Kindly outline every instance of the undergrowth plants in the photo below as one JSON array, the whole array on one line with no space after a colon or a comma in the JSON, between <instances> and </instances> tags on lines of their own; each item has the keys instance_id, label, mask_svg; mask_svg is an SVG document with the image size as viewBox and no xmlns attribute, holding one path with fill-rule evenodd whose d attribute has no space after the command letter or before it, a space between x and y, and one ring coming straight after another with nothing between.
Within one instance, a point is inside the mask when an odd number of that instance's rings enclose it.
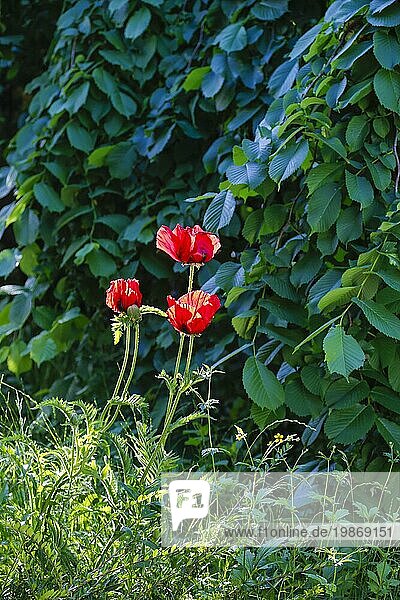
<instances>
[{"instance_id":1,"label":"undergrowth plants","mask_svg":"<svg viewBox=\"0 0 400 600\"><path fill-rule=\"evenodd\" d=\"M0 409L0 597L5 600L126 600L260 600L302 600L309 598L360 600L380 599L395 600L400 579L398 550L381 549L287 549L283 548L235 549L194 549L160 548L158 483L152 479L156 469L171 469L177 466L176 458L165 456L162 464L154 462L149 477L143 477L144 457L148 460L157 441L144 423L145 405L125 399L122 431L118 431L98 407L83 401L66 402L56 397L38 403L2 382ZM247 468L282 469L286 464L286 455L293 441L276 434L260 463L251 448L243 463ZM245 433L239 427L237 445L242 444ZM122 397L120 402L110 404L122 408ZM242 468L238 460L235 468Z\"/></svg>"}]
</instances>

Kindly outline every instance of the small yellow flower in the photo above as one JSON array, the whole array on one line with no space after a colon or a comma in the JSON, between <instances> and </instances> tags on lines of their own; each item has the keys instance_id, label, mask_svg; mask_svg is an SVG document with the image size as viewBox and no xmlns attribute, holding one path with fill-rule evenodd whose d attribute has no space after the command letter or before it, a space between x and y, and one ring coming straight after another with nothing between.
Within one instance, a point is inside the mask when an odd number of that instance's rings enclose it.
<instances>
[{"instance_id":1,"label":"small yellow flower","mask_svg":"<svg viewBox=\"0 0 400 600\"><path fill-rule=\"evenodd\" d=\"M247 435L243 430L243 429L236 425L235 426L237 432L236 435L236 440L239 441L240 441L246 438L247 436Z\"/></svg>"},{"instance_id":2,"label":"small yellow flower","mask_svg":"<svg viewBox=\"0 0 400 600\"><path fill-rule=\"evenodd\" d=\"M278 433L274 435L274 441L277 443L282 443L284 440L284 436L282 434Z\"/></svg>"}]
</instances>

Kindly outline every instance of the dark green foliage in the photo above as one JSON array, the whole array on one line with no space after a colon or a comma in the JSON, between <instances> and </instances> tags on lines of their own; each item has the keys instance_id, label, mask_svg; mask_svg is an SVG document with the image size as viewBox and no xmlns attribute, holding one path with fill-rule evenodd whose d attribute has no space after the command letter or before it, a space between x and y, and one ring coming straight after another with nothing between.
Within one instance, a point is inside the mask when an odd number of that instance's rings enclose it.
<instances>
[{"instance_id":1,"label":"dark green foliage","mask_svg":"<svg viewBox=\"0 0 400 600\"><path fill-rule=\"evenodd\" d=\"M248 372L257 367L259 386L245 372L245 388L263 411L287 407L300 416L315 419L314 426L339 442L328 424L347 416L341 411L373 406L367 420L356 417L345 442L355 442L367 434L397 445L396 436L382 424L396 418L370 391L377 386L399 392L396 375L397 345L390 352L388 344L400 339L400 289L397 212L399 169L397 130L400 112L398 6L376 2L333 2L322 22L314 23L304 10L294 26L290 4L217 2L185 5L186 13L178 2L110 2L108 6L82 1L72 3L60 18L49 69L27 88L33 95L27 122L15 139L8 158L17 174L17 202L2 212L4 224L13 228L16 245L0 254L0 269L8 279L0 315L0 330L5 342L0 357L10 370L44 392L59 373L51 391L69 394L107 391L110 337L105 325L102 295L110 277L139 275L149 303L178 285L169 278L168 260L154 251L154 234L160 223L195 223L205 211L204 225L223 236L223 253L201 272L204 289L223 292L236 337L226 316L218 316L218 330L207 337L207 350L199 350L197 360L212 363L244 340L253 341L258 361L246 363ZM168 365L168 350L174 338L170 330L150 323L140 353L157 368ZM327 400L331 385L348 381L350 376L369 385L366 397L342 404ZM307 366L322 370L323 387L301 386L298 377ZM278 376L285 397L272 393L265 381ZM63 353L74 346L74 365Z\"/></svg>"},{"instance_id":2,"label":"dark green foliage","mask_svg":"<svg viewBox=\"0 0 400 600\"><path fill-rule=\"evenodd\" d=\"M397 130L400 124L400 76L399 65L400 13L395 3L349 1L332 3L323 20L299 39L287 60L270 77L269 88L276 98L257 128L255 137L234 148L234 166L227 169L227 180L221 187L232 192L245 219L242 234L252 247L241 246L240 263L231 263L232 278L224 277L224 286L218 283L226 268L223 264L212 281L226 293L233 326L241 337L254 340L255 358L249 358L244 368L244 384L249 396L257 405L271 409L277 406L263 391L273 371L285 391L286 407L301 417L311 416L315 434L305 434L304 443L314 443L324 424L324 432L334 443L351 444L367 436L400 450L400 431L394 394L399 391L397 342L400 338L399 186L400 166ZM262 377L252 373L250 386L248 373L258 363L264 369ZM235 277L240 264L241 280ZM243 311L241 328L236 325ZM373 466L383 465L381 458Z\"/></svg>"},{"instance_id":3,"label":"dark green foliage","mask_svg":"<svg viewBox=\"0 0 400 600\"><path fill-rule=\"evenodd\" d=\"M22 123L21 114L27 107L27 99L23 90L26 84L42 70L44 57L52 40L56 21L62 6L62 0L50 0L45 3L41 0L20 0L16 2L2 2L0 7L0 144L3 151L10 138Z\"/></svg>"},{"instance_id":4,"label":"dark green foliage","mask_svg":"<svg viewBox=\"0 0 400 600\"><path fill-rule=\"evenodd\" d=\"M15 237L14 249L0 256L0 269L7 277L0 309L0 334L3 338L2 361L36 390L40 388L71 397L75 392L105 396L109 387L108 369L119 354L110 355L110 336L104 304L104 290L112 276L139 276L147 303L160 302L164 292L179 291L171 277L168 259L154 252L154 236L158 225L201 222L207 199L185 204L185 199L216 188L226 168L234 169L239 186L260 184L267 174L257 162L269 150L248 145L251 166L232 167L231 150L237 138L250 137L272 99L264 81L305 28L325 10L324 1L311 8L308 2L270 2L262 3L216 0L209 2L150 1L146 2L70 0L58 21L47 70L26 87L32 96L27 119L13 141L8 159L17 178L16 201L2 209L0 221ZM160 334L157 323L148 327L140 354L158 368L165 365L173 336L167 325ZM221 228L231 220L235 205L233 194L222 191L207 211L206 220L211 228ZM199 358L213 363L235 338L229 326L216 345L208 337L209 352ZM241 227L236 215L225 233L237 235ZM205 269L203 281L215 272L220 264L216 261ZM228 258L234 244L227 242L219 259ZM73 346L74 352L66 356L64 352Z\"/></svg>"}]
</instances>

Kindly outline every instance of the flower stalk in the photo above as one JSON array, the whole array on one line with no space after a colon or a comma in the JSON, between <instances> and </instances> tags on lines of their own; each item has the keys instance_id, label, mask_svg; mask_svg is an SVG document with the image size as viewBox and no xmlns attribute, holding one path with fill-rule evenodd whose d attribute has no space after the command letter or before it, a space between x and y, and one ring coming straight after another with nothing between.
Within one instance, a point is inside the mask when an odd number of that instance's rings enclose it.
<instances>
[{"instance_id":1,"label":"flower stalk","mask_svg":"<svg viewBox=\"0 0 400 600\"><path fill-rule=\"evenodd\" d=\"M116 384L112 396L112 400L118 397L119 392L125 373L129 358L130 344L130 326L126 324L125 331L125 349L123 362L121 368L118 379Z\"/></svg>"},{"instance_id":2,"label":"flower stalk","mask_svg":"<svg viewBox=\"0 0 400 600\"><path fill-rule=\"evenodd\" d=\"M132 357L131 368L127 379L122 393L122 399L124 400L126 395L129 390L129 386L132 380L135 370L137 361L138 353L139 346L140 332L139 324L137 323L133 325L134 331L134 342L133 353Z\"/></svg>"},{"instance_id":3,"label":"flower stalk","mask_svg":"<svg viewBox=\"0 0 400 600\"><path fill-rule=\"evenodd\" d=\"M180 336L173 377L166 377L169 392L163 427L155 448L144 470L142 478L146 479L155 460L163 454L165 446L176 411L183 393L190 390L195 380L191 379L191 366L195 336L201 335L209 325L221 305L218 297L200 290L193 290L196 269L212 259L220 247L220 241L215 234L202 230L199 225L184 228L178 224L173 231L164 225L158 231L156 244L158 249L165 252L175 260L189 266L189 272L187 293L176 300L171 296L167 297L168 308L166 312L156 307L143 305L139 282L135 279L118 279L111 282L106 294L106 303L115 313L112 326L115 345L125 332L125 349L123 361L110 403L103 412L108 410L114 404L118 404L113 416L107 424L108 429L115 421L120 411L119 404L125 401L134 375L138 357L140 334L140 323L144 314L154 314L166 318ZM121 395L120 390L124 380L128 364L131 347L131 327L134 331L134 339L130 370ZM186 337L189 338L184 372L180 372Z\"/></svg>"}]
</instances>

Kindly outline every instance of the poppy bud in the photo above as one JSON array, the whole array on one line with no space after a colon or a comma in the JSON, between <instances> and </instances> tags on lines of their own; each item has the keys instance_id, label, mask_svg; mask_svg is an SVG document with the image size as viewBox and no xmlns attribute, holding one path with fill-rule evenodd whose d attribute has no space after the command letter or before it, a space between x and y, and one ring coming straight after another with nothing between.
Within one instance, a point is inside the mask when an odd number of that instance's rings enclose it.
<instances>
[{"instance_id":1,"label":"poppy bud","mask_svg":"<svg viewBox=\"0 0 400 600\"><path fill-rule=\"evenodd\" d=\"M115 313L127 312L128 308L135 305L138 310L142 302L142 295L140 291L138 279L118 279L110 282L110 285L106 293L106 303Z\"/></svg>"}]
</instances>

